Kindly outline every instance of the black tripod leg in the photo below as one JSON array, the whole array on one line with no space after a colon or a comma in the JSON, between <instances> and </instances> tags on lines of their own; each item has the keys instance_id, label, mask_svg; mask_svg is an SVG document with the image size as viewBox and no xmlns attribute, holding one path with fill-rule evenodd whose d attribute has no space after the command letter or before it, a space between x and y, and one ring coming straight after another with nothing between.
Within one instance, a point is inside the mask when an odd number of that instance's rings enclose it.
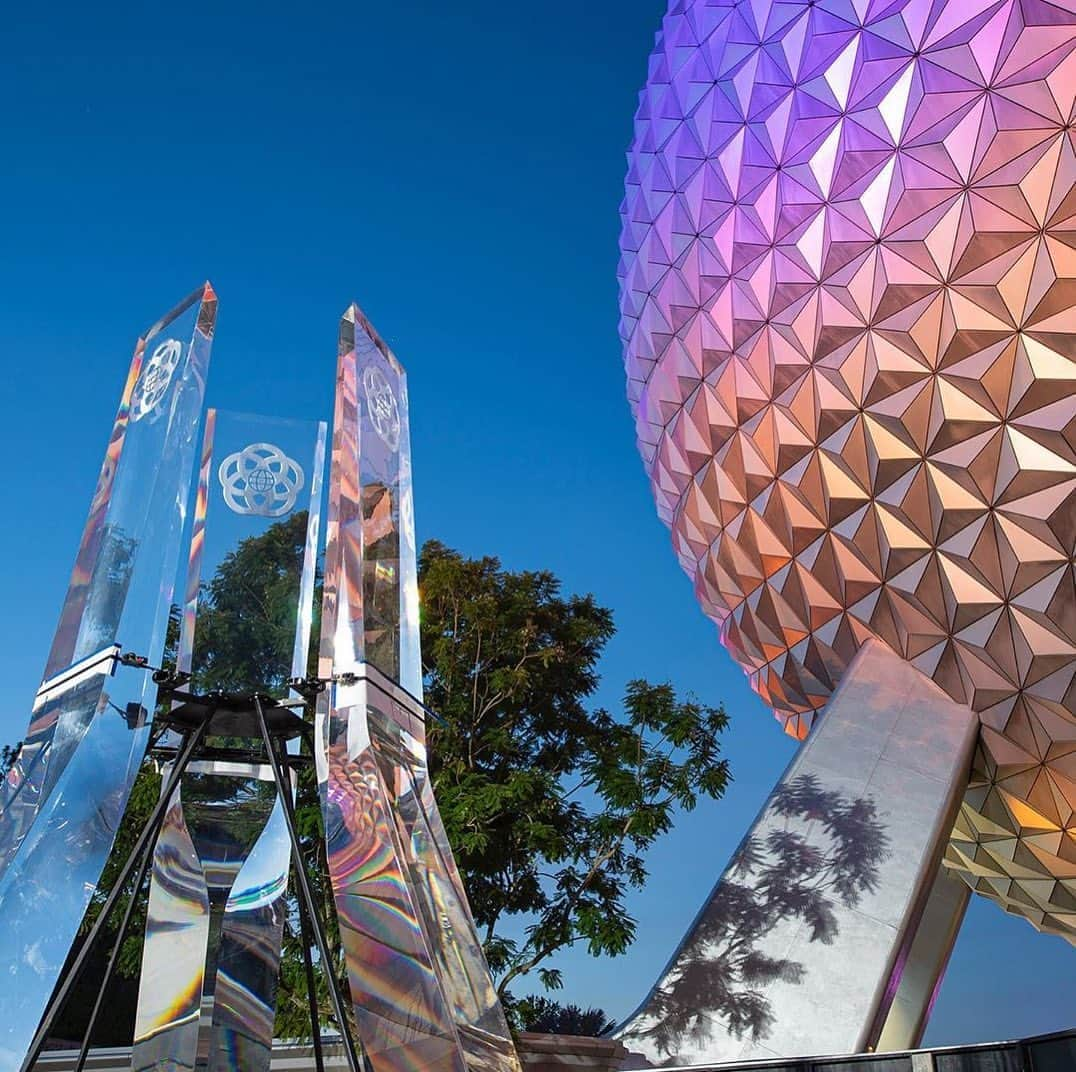
<instances>
[{"instance_id":1,"label":"black tripod leg","mask_svg":"<svg viewBox=\"0 0 1076 1072\"><path fill-rule=\"evenodd\" d=\"M310 929L305 902L301 896L298 899L301 937L312 1033L312 1042L314 1053L316 1072L324 1072L324 1063L321 1031L317 999L316 985L312 963Z\"/></svg>"},{"instance_id":2,"label":"black tripod leg","mask_svg":"<svg viewBox=\"0 0 1076 1072\"><path fill-rule=\"evenodd\" d=\"M301 851L289 783L284 774L272 740L260 701L255 697L255 704L262 736L280 799L288 830L300 899L304 902L317 944L323 969L326 974L334 1015L339 1025L346 1058L351 1072L364 1072L348 1026L323 925L318 915Z\"/></svg>"},{"instance_id":3,"label":"black tripod leg","mask_svg":"<svg viewBox=\"0 0 1076 1072\"><path fill-rule=\"evenodd\" d=\"M321 1029L314 970L312 961L310 927L305 904L302 898L297 898L301 940L303 949L304 967L311 1024L312 1040L316 1072L324 1072L324 1059ZM313 729L309 722L303 721L303 738L308 746L312 763L315 752L315 743Z\"/></svg>"},{"instance_id":4,"label":"black tripod leg","mask_svg":"<svg viewBox=\"0 0 1076 1072\"><path fill-rule=\"evenodd\" d=\"M173 793L204 735L209 719L187 735L183 747L177 757L171 774L159 800L140 835L71 968L66 977L51 999L21 1067L21 1072L29 1072L37 1060L70 993L82 972L94 945L107 923L137 862L147 850L149 843L154 839L170 803Z\"/></svg>"},{"instance_id":5,"label":"black tripod leg","mask_svg":"<svg viewBox=\"0 0 1076 1072\"><path fill-rule=\"evenodd\" d=\"M145 849L131 895L125 910L106 969L104 977L88 1021L80 1051L72 1072L82 1072L89 1053L92 1035L108 988L112 980L135 905L152 861L156 841Z\"/></svg>"}]
</instances>

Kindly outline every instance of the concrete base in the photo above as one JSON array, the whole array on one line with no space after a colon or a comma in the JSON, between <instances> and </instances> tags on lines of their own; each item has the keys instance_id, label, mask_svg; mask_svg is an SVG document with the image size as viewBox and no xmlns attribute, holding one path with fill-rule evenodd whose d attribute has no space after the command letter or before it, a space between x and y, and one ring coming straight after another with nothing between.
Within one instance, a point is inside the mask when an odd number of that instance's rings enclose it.
<instances>
[{"instance_id":1,"label":"concrete base","mask_svg":"<svg viewBox=\"0 0 1076 1072\"><path fill-rule=\"evenodd\" d=\"M615 1034L633 1051L654 1064L681 1064L857 1052L878 1048L909 1048L918 1041L967 901L948 877L939 875L939 862L965 786L979 720L888 648L873 640L861 647L813 732L794 759L653 990Z\"/></svg>"},{"instance_id":2,"label":"concrete base","mask_svg":"<svg viewBox=\"0 0 1076 1072\"><path fill-rule=\"evenodd\" d=\"M627 1056L627 1049L618 1041L613 1039L568 1035L531 1033L523 1032L516 1037L516 1049L525 1072L612 1072L621 1068Z\"/></svg>"}]
</instances>

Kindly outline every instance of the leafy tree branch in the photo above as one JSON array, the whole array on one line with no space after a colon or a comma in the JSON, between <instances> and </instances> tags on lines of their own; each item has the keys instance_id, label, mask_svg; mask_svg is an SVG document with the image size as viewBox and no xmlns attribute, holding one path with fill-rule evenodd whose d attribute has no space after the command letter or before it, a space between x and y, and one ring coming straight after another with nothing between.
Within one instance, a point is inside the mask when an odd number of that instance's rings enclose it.
<instances>
[{"instance_id":1,"label":"leafy tree branch","mask_svg":"<svg viewBox=\"0 0 1076 1072\"><path fill-rule=\"evenodd\" d=\"M598 661L614 630L612 614L589 596L562 596L559 582L550 572L506 572L495 558L468 559L434 541L424 546L419 564L423 611L422 638L428 702L446 721L430 730L430 762L438 800L502 996L510 997L509 985L533 972L549 987L561 980L545 963L560 950L582 942L594 956L623 954L634 939L635 925L625 907L626 893L646 883L645 852L673 826L677 811L693 809L701 797L719 798L728 782L728 763L720 756L720 735L728 722L724 710L679 698L671 685L629 681L619 714L586 706L599 684ZM511 916L528 920L523 940L506 938L499 930Z\"/></svg>"}]
</instances>

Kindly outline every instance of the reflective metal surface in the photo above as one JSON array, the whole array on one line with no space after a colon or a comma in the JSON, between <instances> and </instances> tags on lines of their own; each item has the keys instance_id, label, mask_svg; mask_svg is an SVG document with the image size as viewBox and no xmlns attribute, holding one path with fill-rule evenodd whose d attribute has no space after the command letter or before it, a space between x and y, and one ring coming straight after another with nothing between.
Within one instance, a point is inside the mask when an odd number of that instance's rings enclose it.
<instances>
[{"instance_id":1,"label":"reflective metal surface","mask_svg":"<svg viewBox=\"0 0 1076 1072\"><path fill-rule=\"evenodd\" d=\"M515 1067L515 1058L503 1013L491 979L434 797L426 765L425 747L412 719L400 720L398 702L370 690L367 707L374 733L372 740L384 783L396 793L393 811L397 824L401 849L408 868L426 939L471 1072Z\"/></svg>"},{"instance_id":2,"label":"reflective metal surface","mask_svg":"<svg viewBox=\"0 0 1076 1072\"><path fill-rule=\"evenodd\" d=\"M417 697L423 695L419 638L417 570L412 489L407 382L405 372L355 305L351 307L341 320L334 423L328 537L336 574L330 581L328 554L326 568L326 599L332 598L333 633L323 631L322 666L369 663Z\"/></svg>"},{"instance_id":3,"label":"reflective metal surface","mask_svg":"<svg viewBox=\"0 0 1076 1072\"><path fill-rule=\"evenodd\" d=\"M652 991L615 1034L623 1043L655 1064L685 1064L830 1053L854 1053L877 1047L884 1032L887 1048L915 1046L966 904L963 899L932 899L942 849L958 807L978 729L978 719L880 643L872 641L861 647L815 729L797 754ZM914 941L923 926L929 932L922 943Z\"/></svg>"},{"instance_id":4,"label":"reflective metal surface","mask_svg":"<svg viewBox=\"0 0 1076 1072\"><path fill-rule=\"evenodd\" d=\"M194 1069L197 1059L198 1030L210 923L210 904L207 884L184 815L179 791L173 797L155 850L154 867L147 913L147 924L131 1068L136 1069Z\"/></svg>"}]
</instances>

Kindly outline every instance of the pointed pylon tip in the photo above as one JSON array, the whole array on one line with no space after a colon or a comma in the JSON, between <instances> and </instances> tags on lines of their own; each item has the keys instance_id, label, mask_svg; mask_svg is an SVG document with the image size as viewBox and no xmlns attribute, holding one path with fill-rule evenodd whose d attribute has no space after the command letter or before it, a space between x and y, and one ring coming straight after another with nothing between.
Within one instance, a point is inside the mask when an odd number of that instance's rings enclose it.
<instances>
[{"instance_id":1,"label":"pointed pylon tip","mask_svg":"<svg viewBox=\"0 0 1076 1072\"><path fill-rule=\"evenodd\" d=\"M343 314L341 322L353 324L356 330L364 333L397 371L400 375L404 375L404 370L386 342L382 339L357 302L352 302L347 308Z\"/></svg>"}]
</instances>

